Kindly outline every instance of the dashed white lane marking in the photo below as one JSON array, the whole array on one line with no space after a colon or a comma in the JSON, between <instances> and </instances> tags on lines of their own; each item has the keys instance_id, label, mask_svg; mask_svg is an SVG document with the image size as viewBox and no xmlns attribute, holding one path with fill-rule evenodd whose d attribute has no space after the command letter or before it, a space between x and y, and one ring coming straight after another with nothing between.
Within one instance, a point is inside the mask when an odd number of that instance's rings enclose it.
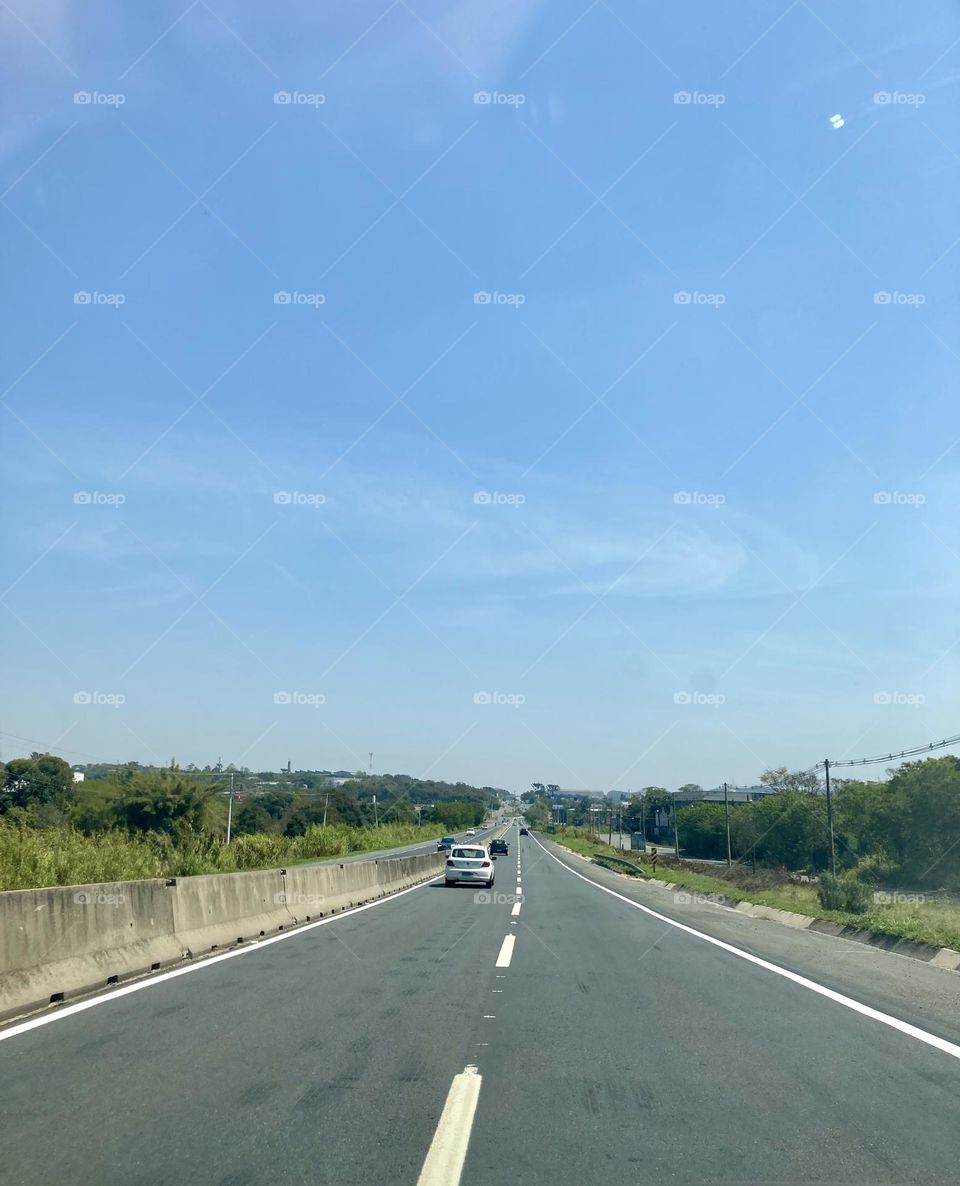
<instances>
[{"instance_id":1,"label":"dashed white lane marking","mask_svg":"<svg viewBox=\"0 0 960 1186\"><path fill-rule=\"evenodd\" d=\"M517 916L520 914L522 903L518 901L513 904L511 912L511 916Z\"/></svg>"},{"instance_id":2,"label":"dashed white lane marking","mask_svg":"<svg viewBox=\"0 0 960 1186\"><path fill-rule=\"evenodd\" d=\"M509 967L511 962L516 938L513 934L508 934L503 941L496 962L495 966L499 968L504 968Z\"/></svg>"},{"instance_id":3,"label":"dashed white lane marking","mask_svg":"<svg viewBox=\"0 0 960 1186\"><path fill-rule=\"evenodd\" d=\"M458 1186L462 1175L464 1163L480 1092L482 1078L476 1065L468 1064L462 1072L454 1077L436 1130L418 1179L418 1186Z\"/></svg>"},{"instance_id":4,"label":"dashed white lane marking","mask_svg":"<svg viewBox=\"0 0 960 1186\"><path fill-rule=\"evenodd\" d=\"M956 1044L874 1008L798 974L658 912L596 882L575 871L536 841L545 853L569 873L597 889L647 914L665 924L702 940L756 966L778 975L866 1017L886 1025L919 1041L960 1059L960 1045Z\"/></svg>"}]
</instances>

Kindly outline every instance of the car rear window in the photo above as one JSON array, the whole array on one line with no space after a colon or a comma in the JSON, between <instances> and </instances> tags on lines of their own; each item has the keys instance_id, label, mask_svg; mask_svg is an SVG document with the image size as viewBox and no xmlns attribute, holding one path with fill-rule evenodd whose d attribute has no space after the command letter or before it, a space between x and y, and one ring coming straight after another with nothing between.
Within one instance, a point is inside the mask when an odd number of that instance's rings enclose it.
<instances>
[{"instance_id":1,"label":"car rear window","mask_svg":"<svg viewBox=\"0 0 960 1186\"><path fill-rule=\"evenodd\" d=\"M480 848L469 848L459 847L454 849L453 856L456 857L471 859L482 859L486 855L484 849Z\"/></svg>"}]
</instances>

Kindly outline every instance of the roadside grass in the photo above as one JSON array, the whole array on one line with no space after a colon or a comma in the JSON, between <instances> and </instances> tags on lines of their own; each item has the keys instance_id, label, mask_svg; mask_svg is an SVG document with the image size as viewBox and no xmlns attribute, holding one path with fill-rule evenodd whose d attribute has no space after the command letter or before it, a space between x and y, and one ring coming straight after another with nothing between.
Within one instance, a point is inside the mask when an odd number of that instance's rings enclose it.
<instances>
[{"instance_id":1,"label":"roadside grass","mask_svg":"<svg viewBox=\"0 0 960 1186\"><path fill-rule=\"evenodd\" d=\"M0 820L0 891L252 870L395 847L428 839L434 832L427 826L391 823L372 828L356 828L341 824L310 827L303 835L292 838L267 834L240 835L227 847L220 838L201 831L172 836L157 832L132 835L118 830L90 835L71 828L32 828Z\"/></svg>"},{"instance_id":2,"label":"roadside grass","mask_svg":"<svg viewBox=\"0 0 960 1186\"><path fill-rule=\"evenodd\" d=\"M755 876L747 867L734 865L729 876L704 874L677 862L672 855L660 855L655 874L649 853L625 852L612 847L582 831L568 829L549 838L585 857L601 856L625 858L635 862L640 876L674 883L694 892L720 895L832 921L892 936L960 950L960 905L921 895L921 901L877 903L864 914L827 910L820 905L815 886L774 880L774 870L758 870Z\"/></svg>"}]
</instances>

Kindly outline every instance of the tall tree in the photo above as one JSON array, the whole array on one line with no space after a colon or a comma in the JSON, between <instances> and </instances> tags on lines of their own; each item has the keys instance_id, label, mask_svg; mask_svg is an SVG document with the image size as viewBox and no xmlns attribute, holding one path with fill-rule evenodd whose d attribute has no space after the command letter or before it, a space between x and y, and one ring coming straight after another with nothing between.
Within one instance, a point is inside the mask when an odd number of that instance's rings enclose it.
<instances>
[{"instance_id":1,"label":"tall tree","mask_svg":"<svg viewBox=\"0 0 960 1186\"><path fill-rule=\"evenodd\" d=\"M65 807L77 796L72 769L66 761L57 756L35 752L28 758L12 759L6 764L3 774L3 789L6 793L0 797L0 811L6 810L11 806L25 808L51 805L61 808Z\"/></svg>"}]
</instances>

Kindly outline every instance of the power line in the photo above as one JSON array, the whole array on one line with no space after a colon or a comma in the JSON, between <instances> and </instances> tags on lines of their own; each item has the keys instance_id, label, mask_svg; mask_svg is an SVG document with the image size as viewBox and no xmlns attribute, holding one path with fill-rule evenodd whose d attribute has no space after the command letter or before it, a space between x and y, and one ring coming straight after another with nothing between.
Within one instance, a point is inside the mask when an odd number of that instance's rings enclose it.
<instances>
[{"instance_id":1,"label":"power line","mask_svg":"<svg viewBox=\"0 0 960 1186\"><path fill-rule=\"evenodd\" d=\"M858 759L838 760L830 760L830 767L850 767L874 764L901 759L960 744L960 733L936 742L932 742L925 745L907 749L897 752ZM825 763L821 762L815 768L822 767Z\"/></svg>"}]
</instances>

